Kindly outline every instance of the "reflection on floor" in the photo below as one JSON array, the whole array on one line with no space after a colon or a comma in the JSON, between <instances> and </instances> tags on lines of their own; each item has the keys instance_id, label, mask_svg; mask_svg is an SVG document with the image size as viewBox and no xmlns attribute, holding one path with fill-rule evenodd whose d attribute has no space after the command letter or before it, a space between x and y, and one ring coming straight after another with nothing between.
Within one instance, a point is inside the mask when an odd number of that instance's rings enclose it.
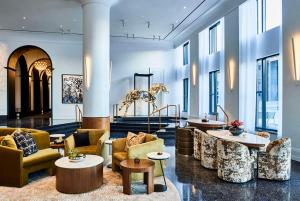
<instances>
[{"instance_id":1,"label":"reflection on floor","mask_svg":"<svg viewBox=\"0 0 300 201\"><path fill-rule=\"evenodd\" d=\"M175 147L167 147L166 151L170 152L172 156L170 160L167 162L166 175L175 185L179 191L183 201L218 201L216 200L225 201L255 201L292 201L300 200L300 163L293 161L292 164L291 180L283 182L277 181L271 181L256 179L244 184L235 184L226 182L218 179L216 171L203 168L200 164L200 162L190 157L179 155L175 155Z\"/></svg>"},{"instance_id":2,"label":"reflection on floor","mask_svg":"<svg viewBox=\"0 0 300 201\"><path fill-rule=\"evenodd\" d=\"M19 119L15 119L1 120L0 118L0 126L14 127L33 128L41 128L54 125L64 124L68 123L75 122L75 119L57 119L53 120L51 117L51 114L39 114L41 115L37 115L25 117Z\"/></svg>"}]
</instances>

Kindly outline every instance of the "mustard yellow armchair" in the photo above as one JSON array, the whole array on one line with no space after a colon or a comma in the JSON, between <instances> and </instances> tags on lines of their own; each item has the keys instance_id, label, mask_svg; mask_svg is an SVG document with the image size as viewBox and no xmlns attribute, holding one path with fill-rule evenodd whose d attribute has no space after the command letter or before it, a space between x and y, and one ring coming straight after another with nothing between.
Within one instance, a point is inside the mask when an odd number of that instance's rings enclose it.
<instances>
[{"instance_id":1,"label":"mustard yellow armchair","mask_svg":"<svg viewBox=\"0 0 300 201\"><path fill-rule=\"evenodd\" d=\"M105 165L108 161L109 151L108 147L104 142L109 139L110 135L109 130L101 129L79 129L76 131L81 132L88 131L89 133L89 140L90 144L89 146L75 147L75 142L74 137L75 136L71 135L65 139L64 144L65 142L65 155L69 155L68 154L70 150L75 148L77 149L79 153L87 154L98 155L104 158L104 163Z\"/></svg>"},{"instance_id":2,"label":"mustard yellow armchair","mask_svg":"<svg viewBox=\"0 0 300 201\"><path fill-rule=\"evenodd\" d=\"M151 152L162 152L164 149L164 143L163 139L161 139L147 133L145 143L140 144L129 147L128 151L126 153L125 148L126 142L126 138L122 138L118 139L112 141L112 170L115 171L119 171L120 169L120 162L127 159L132 159L136 158L143 159L148 159L147 154ZM159 161L155 161L154 176L160 176L162 175L162 171L160 166ZM132 178L130 178L134 181L138 181L143 179L143 174L139 173L132 173Z\"/></svg>"},{"instance_id":3,"label":"mustard yellow armchair","mask_svg":"<svg viewBox=\"0 0 300 201\"><path fill-rule=\"evenodd\" d=\"M4 186L21 187L28 183L28 174L34 172L44 169L46 169L50 175L55 175L55 167L54 163L59 157L60 159L60 154L55 150L50 148L50 140L49 133L44 131L32 129L23 129L31 133L38 147L38 152L35 153L26 157L23 157L23 151L16 149L0 145L0 159L1 163L0 168L0 186ZM11 135L17 128L0 128L0 136Z\"/></svg>"}]
</instances>

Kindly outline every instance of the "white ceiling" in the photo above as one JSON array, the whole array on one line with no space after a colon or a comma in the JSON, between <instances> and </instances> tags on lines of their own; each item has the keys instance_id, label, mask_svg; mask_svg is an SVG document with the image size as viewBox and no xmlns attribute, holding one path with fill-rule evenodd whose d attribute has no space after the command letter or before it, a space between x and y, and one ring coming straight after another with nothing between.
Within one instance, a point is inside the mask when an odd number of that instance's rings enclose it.
<instances>
[{"instance_id":1,"label":"white ceiling","mask_svg":"<svg viewBox=\"0 0 300 201\"><path fill-rule=\"evenodd\" d=\"M226 0L119 0L119 2L111 8L111 35L121 37L131 36L146 38L161 37L161 39L171 40L191 23L195 19L217 4ZM0 29L21 30L49 32L60 32L80 34L82 33L82 15L81 6L78 0L0 0ZM123 28L121 20L125 20L125 25ZM147 27L147 21L150 21L150 28ZM172 24L176 27L172 33Z\"/></svg>"}]
</instances>

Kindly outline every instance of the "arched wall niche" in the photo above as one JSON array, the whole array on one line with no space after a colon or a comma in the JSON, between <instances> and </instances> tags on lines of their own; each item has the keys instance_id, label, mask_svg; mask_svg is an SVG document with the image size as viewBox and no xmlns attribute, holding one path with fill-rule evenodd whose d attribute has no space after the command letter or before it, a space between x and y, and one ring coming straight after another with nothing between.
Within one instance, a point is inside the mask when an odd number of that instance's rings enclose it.
<instances>
[{"instance_id":1,"label":"arched wall niche","mask_svg":"<svg viewBox=\"0 0 300 201\"><path fill-rule=\"evenodd\" d=\"M30 45L25 45L27 46L22 46L13 51L9 57L7 64L7 86L8 90L7 99L7 110L8 117L12 119L31 115L35 115L46 114L52 116L51 111L52 95L52 74L53 68L51 59L48 54L48 53L39 47ZM51 71L47 73L45 69L38 69L37 63L42 61L45 67Z\"/></svg>"}]
</instances>

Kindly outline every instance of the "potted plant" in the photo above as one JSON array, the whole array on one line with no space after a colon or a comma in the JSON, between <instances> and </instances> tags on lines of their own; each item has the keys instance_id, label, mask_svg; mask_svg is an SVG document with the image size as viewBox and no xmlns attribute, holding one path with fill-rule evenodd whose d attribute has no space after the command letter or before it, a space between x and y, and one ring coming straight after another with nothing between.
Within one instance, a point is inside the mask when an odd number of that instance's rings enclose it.
<instances>
[{"instance_id":1,"label":"potted plant","mask_svg":"<svg viewBox=\"0 0 300 201\"><path fill-rule=\"evenodd\" d=\"M232 134L234 136L238 136L243 133L244 129L239 127L243 125L243 122L239 121L240 120L236 120L230 123L231 127L230 126L229 130Z\"/></svg>"}]
</instances>

